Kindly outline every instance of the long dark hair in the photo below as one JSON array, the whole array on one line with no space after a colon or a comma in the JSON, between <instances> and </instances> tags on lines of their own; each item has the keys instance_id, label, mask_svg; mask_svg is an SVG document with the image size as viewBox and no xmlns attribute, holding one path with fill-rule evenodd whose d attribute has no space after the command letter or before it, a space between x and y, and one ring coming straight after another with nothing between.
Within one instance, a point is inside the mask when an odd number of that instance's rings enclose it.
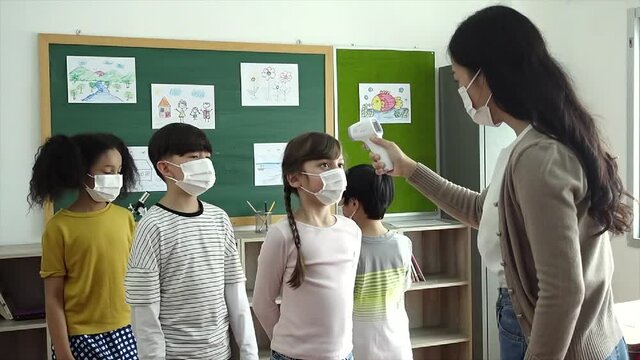
<instances>
[{"instance_id":1,"label":"long dark hair","mask_svg":"<svg viewBox=\"0 0 640 360\"><path fill-rule=\"evenodd\" d=\"M568 76L548 51L540 31L527 17L511 8L503 6L491 6L477 12L462 22L451 39L448 48L452 60L474 73L481 70L493 94L493 99L498 107L516 118L529 121L536 130L568 146L578 156L586 175L590 202L589 215L602 226L600 234L606 231L619 234L629 230L632 222L632 213L630 207L622 201L624 196L630 196L624 189L615 158L606 150L593 117L578 99Z\"/></svg>"},{"instance_id":2,"label":"long dark hair","mask_svg":"<svg viewBox=\"0 0 640 360\"><path fill-rule=\"evenodd\" d=\"M285 149L282 162L282 172L284 188L284 198L288 222L292 232L293 238L297 251L297 256L295 268L287 284L293 288L298 288L304 280L305 276L304 261L300 250L301 244L300 237L292 210L291 201L291 194L297 194L297 189L291 186L288 181L287 176L302 172L304 163L311 160L328 159L337 159L341 153L341 147L339 142L332 136L324 133L314 132L309 132L300 135L289 141Z\"/></svg>"},{"instance_id":3,"label":"long dark hair","mask_svg":"<svg viewBox=\"0 0 640 360\"><path fill-rule=\"evenodd\" d=\"M66 190L74 190L83 188L85 176L101 155L112 149L118 150L122 158L122 166L123 184L121 195L128 193L133 187L137 180L137 170L132 157L122 140L111 134L80 134L70 137L63 135L56 135L48 139L38 150L35 156L35 160L32 170L28 200L30 207L41 206L47 201L52 201L59 197Z\"/></svg>"}]
</instances>

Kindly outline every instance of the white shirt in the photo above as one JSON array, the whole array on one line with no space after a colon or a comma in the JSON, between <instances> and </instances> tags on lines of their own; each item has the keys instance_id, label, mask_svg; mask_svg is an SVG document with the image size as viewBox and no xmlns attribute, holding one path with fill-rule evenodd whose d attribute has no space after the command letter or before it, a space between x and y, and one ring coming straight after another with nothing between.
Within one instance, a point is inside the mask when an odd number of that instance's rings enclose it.
<instances>
[{"instance_id":1,"label":"white shirt","mask_svg":"<svg viewBox=\"0 0 640 360\"><path fill-rule=\"evenodd\" d=\"M138 341L139 358L156 360L199 359L228 359L231 355L229 327L231 327L241 352L241 359L258 360L256 339L244 285L245 279L240 262L230 221L225 211L206 203L201 203L201 209L195 214L180 213L159 205L152 207L138 225L129 261L129 268L125 279L126 297L132 308L133 329Z\"/></svg>"},{"instance_id":2,"label":"white shirt","mask_svg":"<svg viewBox=\"0 0 640 360\"><path fill-rule=\"evenodd\" d=\"M354 286L361 245L361 230L353 221L345 217L336 215L336 223L328 227L319 227L297 222L297 226L301 241L301 251L305 267L305 278L300 287L295 290L287 284L296 264L297 252L289 225L286 219L275 224L269 229L259 255L253 302L253 310L271 341L271 349L292 358L311 360L329 360L344 359L352 350ZM276 298L282 293L281 307L276 304Z\"/></svg>"},{"instance_id":3,"label":"white shirt","mask_svg":"<svg viewBox=\"0 0 640 360\"><path fill-rule=\"evenodd\" d=\"M497 159L490 185L487 191L486 197L483 206L483 211L478 230L478 248L482 258L488 269L497 274L501 288L506 286L500 243L499 214L498 207L505 170L510 157L511 152L515 146L532 127L530 124L518 136L510 145L501 150Z\"/></svg>"}]
</instances>

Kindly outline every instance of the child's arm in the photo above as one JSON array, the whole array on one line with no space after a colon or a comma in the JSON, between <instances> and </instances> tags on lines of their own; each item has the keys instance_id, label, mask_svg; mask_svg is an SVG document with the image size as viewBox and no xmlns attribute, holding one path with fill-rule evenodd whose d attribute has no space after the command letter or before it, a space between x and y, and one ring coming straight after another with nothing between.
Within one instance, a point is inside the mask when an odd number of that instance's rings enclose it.
<instances>
[{"instance_id":1,"label":"child's arm","mask_svg":"<svg viewBox=\"0 0 640 360\"><path fill-rule=\"evenodd\" d=\"M412 284L412 279L411 275L412 271L412 243L409 238L405 236L405 239L407 243L403 256L405 264L406 270L406 274L404 288L405 293L411 286Z\"/></svg>"},{"instance_id":2,"label":"child's arm","mask_svg":"<svg viewBox=\"0 0 640 360\"><path fill-rule=\"evenodd\" d=\"M246 279L241 265L237 249L235 235L230 220L225 213L224 219L225 243L224 278L225 284L225 300L227 307L231 329L235 338L240 351L240 360L258 360L258 350L257 345L251 312L246 292L245 283Z\"/></svg>"},{"instance_id":3,"label":"child's arm","mask_svg":"<svg viewBox=\"0 0 640 360\"><path fill-rule=\"evenodd\" d=\"M159 255L159 231L152 221L147 222L143 219L137 229L129 260L127 272L125 279L126 299L131 306L132 322L132 328L137 341L138 355L141 360L164 360L166 355L164 334L159 319L160 306Z\"/></svg>"},{"instance_id":4,"label":"child's arm","mask_svg":"<svg viewBox=\"0 0 640 360\"><path fill-rule=\"evenodd\" d=\"M132 328L137 341L138 353L139 360L165 360L165 341L164 336L159 318L159 314L160 306L159 301L148 305L131 305Z\"/></svg>"},{"instance_id":5,"label":"child's arm","mask_svg":"<svg viewBox=\"0 0 640 360\"><path fill-rule=\"evenodd\" d=\"M278 228L272 227L267 234L259 255L258 260L256 280L253 301L253 308L256 316L270 339L273 337L273 330L280 317L280 309L276 303L276 299L280 294L283 284L283 278L287 259L285 241L285 236Z\"/></svg>"},{"instance_id":6,"label":"child's arm","mask_svg":"<svg viewBox=\"0 0 640 360\"><path fill-rule=\"evenodd\" d=\"M239 348L240 352L240 360L258 360L258 350L254 327L250 308L246 293L245 282L239 282L241 283L225 284L225 299L228 309L231 328Z\"/></svg>"},{"instance_id":7,"label":"child's arm","mask_svg":"<svg viewBox=\"0 0 640 360\"><path fill-rule=\"evenodd\" d=\"M64 242L64 237L59 227L47 224L42 239L42 252L40 276L44 279L45 297L45 306L47 321L47 325L51 334L51 339L56 352L57 359L64 360L74 359L70 348L65 311L64 285L67 272L65 260L65 251L68 251Z\"/></svg>"},{"instance_id":8,"label":"child's arm","mask_svg":"<svg viewBox=\"0 0 640 360\"><path fill-rule=\"evenodd\" d=\"M47 322L48 327L51 334L51 340L56 353L56 358L60 360L73 360L74 358L71 352L68 337L67 325L64 310L64 277L50 277L44 279L45 295L45 303Z\"/></svg>"}]
</instances>

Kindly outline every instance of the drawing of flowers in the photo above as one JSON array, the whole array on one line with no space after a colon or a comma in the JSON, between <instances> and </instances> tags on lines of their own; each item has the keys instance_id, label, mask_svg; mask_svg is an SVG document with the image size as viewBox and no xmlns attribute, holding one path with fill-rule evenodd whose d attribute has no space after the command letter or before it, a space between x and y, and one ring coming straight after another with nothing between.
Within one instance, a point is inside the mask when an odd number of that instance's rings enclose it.
<instances>
[{"instance_id":1,"label":"drawing of flowers","mask_svg":"<svg viewBox=\"0 0 640 360\"><path fill-rule=\"evenodd\" d=\"M275 78L275 70L273 69L274 68L270 66L265 68L262 71L262 76L265 80L269 81L274 78Z\"/></svg>"},{"instance_id":2,"label":"drawing of flowers","mask_svg":"<svg viewBox=\"0 0 640 360\"><path fill-rule=\"evenodd\" d=\"M282 97L282 101L287 101L287 96L291 89L291 88L292 87L285 83L279 83L275 88L278 94L278 98L275 100L280 100L280 96Z\"/></svg>"},{"instance_id":3,"label":"drawing of flowers","mask_svg":"<svg viewBox=\"0 0 640 360\"><path fill-rule=\"evenodd\" d=\"M280 73L280 81L284 83L287 82L291 81L293 76L292 76L291 72L286 71L282 71L284 72Z\"/></svg>"},{"instance_id":4,"label":"drawing of flowers","mask_svg":"<svg viewBox=\"0 0 640 360\"><path fill-rule=\"evenodd\" d=\"M280 99L281 91L281 85L278 83L274 83L273 86L274 93L275 99L274 99L277 103Z\"/></svg>"},{"instance_id":5,"label":"drawing of flowers","mask_svg":"<svg viewBox=\"0 0 640 360\"><path fill-rule=\"evenodd\" d=\"M251 95L251 98L255 100L257 98L257 94L260 88L261 87L257 86L256 79L255 77L251 77L250 81L251 83L251 88L246 91Z\"/></svg>"},{"instance_id":6,"label":"drawing of flowers","mask_svg":"<svg viewBox=\"0 0 640 360\"><path fill-rule=\"evenodd\" d=\"M279 74L279 83L276 83L273 87L275 91L276 95L276 101L279 101L282 96L282 101L286 101L287 95L292 88L286 84L292 80L293 76L290 71L284 71Z\"/></svg>"},{"instance_id":7,"label":"drawing of flowers","mask_svg":"<svg viewBox=\"0 0 640 360\"><path fill-rule=\"evenodd\" d=\"M276 72L274 68L270 66L266 67L262 70L262 76L267 82L267 100L271 99L270 93L271 87L271 81L275 78L276 74Z\"/></svg>"}]
</instances>

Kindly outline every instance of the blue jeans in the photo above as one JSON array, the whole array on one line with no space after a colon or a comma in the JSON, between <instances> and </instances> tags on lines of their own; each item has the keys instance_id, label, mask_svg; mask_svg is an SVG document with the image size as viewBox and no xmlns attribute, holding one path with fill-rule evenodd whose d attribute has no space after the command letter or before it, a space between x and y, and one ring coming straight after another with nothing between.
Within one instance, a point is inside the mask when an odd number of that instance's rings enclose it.
<instances>
[{"instance_id":1,"label":"blue jeans","mask_svg":"<svg viewBox=\"0 0 640 360\"><path fill-rule=\"evenodd\" d=\"M500 288L498 298L496 305L496 316L499 332L500 356L501 360L520 360L524 358L527 348L527 344L526 339L521 329L516 316L508 289L504 288Z\"/></svg>"},{"instance_id":2,"label":"blue jeans","mask_svg":"<svg viewBox=\"0 0 640 360\"><path fill-rule=\"evenodd\" d=\"M526 338L522 332L516 316L508 289L500 288L496 308L496 313L499 332L500 354L501 360L520 360L524 358L527 348ZM604 360L629 360L627 347L623 338L614 349L613 352Z\"/></svg>"},{"instance_id":3,"label":"blue jeans","mask_svg":"<svg viewBox=\"0 0 640 360\"><path fill-rule=\"evenodd\" d=\"M613 352L604 360L629 360L629 357L627 348L626 343L624 339L621 339L621 340L618 344L614 349Z\"/></svg>"},{"instance_id":4,"label":"blue jeans","mask_svg":"<svg viewBox=\"0 0 640 360\"><path fill-rule=\"evenodd\" d=\"M300 359L291 358L285 355L284 355L272 350L271 353L271 360L298 360ZM345 358L341 360L354 360L353 354L351 353Z\"/></svg>"}]
</instances>

